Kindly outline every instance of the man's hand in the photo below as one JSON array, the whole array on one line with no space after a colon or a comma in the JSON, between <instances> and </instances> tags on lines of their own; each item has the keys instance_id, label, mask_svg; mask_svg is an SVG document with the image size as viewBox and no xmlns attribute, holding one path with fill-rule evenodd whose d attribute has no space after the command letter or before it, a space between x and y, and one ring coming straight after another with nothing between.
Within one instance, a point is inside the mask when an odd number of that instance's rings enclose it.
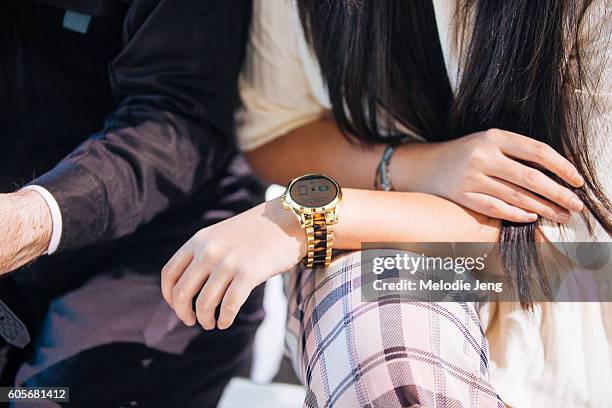
<instances>
[{"instance_id":1,"label":"man's hand","mask_svg":"<svg viewBox=\"0 0 612 408\"><path fill-rule=\"evenodd\" d=\"M48 247L53 227L50 211L44 199L36 191L21 191L10 194L0 194L0 275L13 271L44 254Z\"/></svg>"}]
</instances>

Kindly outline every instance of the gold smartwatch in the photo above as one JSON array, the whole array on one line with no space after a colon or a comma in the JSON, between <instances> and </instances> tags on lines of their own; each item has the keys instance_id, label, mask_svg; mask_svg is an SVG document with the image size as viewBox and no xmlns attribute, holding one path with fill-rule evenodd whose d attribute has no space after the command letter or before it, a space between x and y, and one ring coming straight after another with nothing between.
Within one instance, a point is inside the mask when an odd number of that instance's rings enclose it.
<instances>
[{"instance_id":1,"label":"gold smartwatch","mask_svg":"<svg viewBox=\"0 0 612 408\"><path fill-rule=\"evenodd\" d=\"M298 219L307 236L307 254L303 261L304 265L309 268L328 266L331 261L334 238L334 226L338 222L339 208L342 197L341 188L335 180L323 174L308 174L292 180L281 198L281 203L284 208L294 213Z\"/></svg>"}]
</instances>

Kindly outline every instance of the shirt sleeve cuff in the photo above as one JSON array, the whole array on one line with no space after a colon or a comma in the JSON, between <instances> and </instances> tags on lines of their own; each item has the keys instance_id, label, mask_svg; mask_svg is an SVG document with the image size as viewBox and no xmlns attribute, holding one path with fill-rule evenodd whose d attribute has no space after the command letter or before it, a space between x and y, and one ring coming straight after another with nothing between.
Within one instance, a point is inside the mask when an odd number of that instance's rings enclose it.
<instances>
[{"instance_id":1,"label":"shirt sleeve cuff","mask_svg":"<svg viewBox=\"0 0 612 408\"><path fill-rule=\"evenodd\" d=\"M51 193L43 187L36 185L28 185L21 190L31 190L35 191L42 196L50 210L52 221L52 232L50 242L46 254L51 255L57 251L61 240L63 226L62 223L62 217L59 205Z\"/></svg>"}]
</instances>

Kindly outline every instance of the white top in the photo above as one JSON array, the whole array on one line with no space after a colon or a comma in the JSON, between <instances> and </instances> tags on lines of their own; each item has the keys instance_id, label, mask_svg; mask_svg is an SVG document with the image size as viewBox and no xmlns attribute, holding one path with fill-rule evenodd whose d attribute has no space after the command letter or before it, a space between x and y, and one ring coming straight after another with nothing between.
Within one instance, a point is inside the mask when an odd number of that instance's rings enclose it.
<instances>
[{"instance_id":1,"label":"white top","mask_svg":"<svg viewBox=\"0 0 612 408\"><path fill-rule=\"evenodd\" d=\"M594 407L612 405L612 304L598 303L539 304L531 317L504 304L489 304L481 309L482 324L490 344L493 382L504 401L513 406L585 406L587 400ZM245 68L240 80L240 89L244 108L237 114L239 145L243 151L253 150L295 129L329 114L330 104L317 61L308 48L294 3L287 0L255 0L251 35ZM612 195L612 103L610 99L612 88L612 70L609 58L612 53L608 38L612 30L612 21L606 13L606 0L596 0L588 10L581 38L583 64L587 72L604 72L600 81L591 81L589 88L575 91L595 100L594 113L589 122L590 152L599 178L608 197ZM454 2L446 0L433 0L440 40L451 85L456 91L461 60L452 44ZM562 231L555 222L541 221L542 230L550 241L611 241L610 237L596 221L594 237L589 234L580 216L573 216Z\"/></svg>"}]
</instances>

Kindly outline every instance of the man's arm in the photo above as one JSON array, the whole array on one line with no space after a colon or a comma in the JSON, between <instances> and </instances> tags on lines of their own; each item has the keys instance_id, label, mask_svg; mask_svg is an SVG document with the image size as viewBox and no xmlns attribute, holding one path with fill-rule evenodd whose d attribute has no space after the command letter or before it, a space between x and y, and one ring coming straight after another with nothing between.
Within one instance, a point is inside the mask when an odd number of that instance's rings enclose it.
<instances>
[{"instance_id":1,"label":"man's arm","mask_svg":"<svg viewBox=\"0 0 612 408\"><path fill-rule=\"evenodd\" d=\"M186 0L179 2L168 0L135 0L127 15L123 34L124 48L109 67L111 88L120 105L108 118L102 129L83 143L53 169L30 183L42 187L51 193L61 209L63 228L59 251L75 249L101 241L121 237L131 233L160 213L187 198L215 175L232 153L233 109L237 99L236 78L239 72L249 8L249 1ZM51 221L47 211L44 226L45 235L31 237L36 241L41 239L48 244ZM12 267L28 262L46 251L45 247L34 254L30 253ZM27 194L33 201L40 202L41 196L30 190ZM11 213L12 209L0 207L0 215Z\"/></svg>"},{"instance_id":2,"label":"man's arm","mask_svg":"<svg viewBox=\"0 0 612 408\"><path fill-rule=\"evenodd\" d=\"M51 214L42 196L35 192L31 191L22 191L10 194L0 194L0 274L14 270L46 252L51 236Z\"/></svg>"}]
</instances>

